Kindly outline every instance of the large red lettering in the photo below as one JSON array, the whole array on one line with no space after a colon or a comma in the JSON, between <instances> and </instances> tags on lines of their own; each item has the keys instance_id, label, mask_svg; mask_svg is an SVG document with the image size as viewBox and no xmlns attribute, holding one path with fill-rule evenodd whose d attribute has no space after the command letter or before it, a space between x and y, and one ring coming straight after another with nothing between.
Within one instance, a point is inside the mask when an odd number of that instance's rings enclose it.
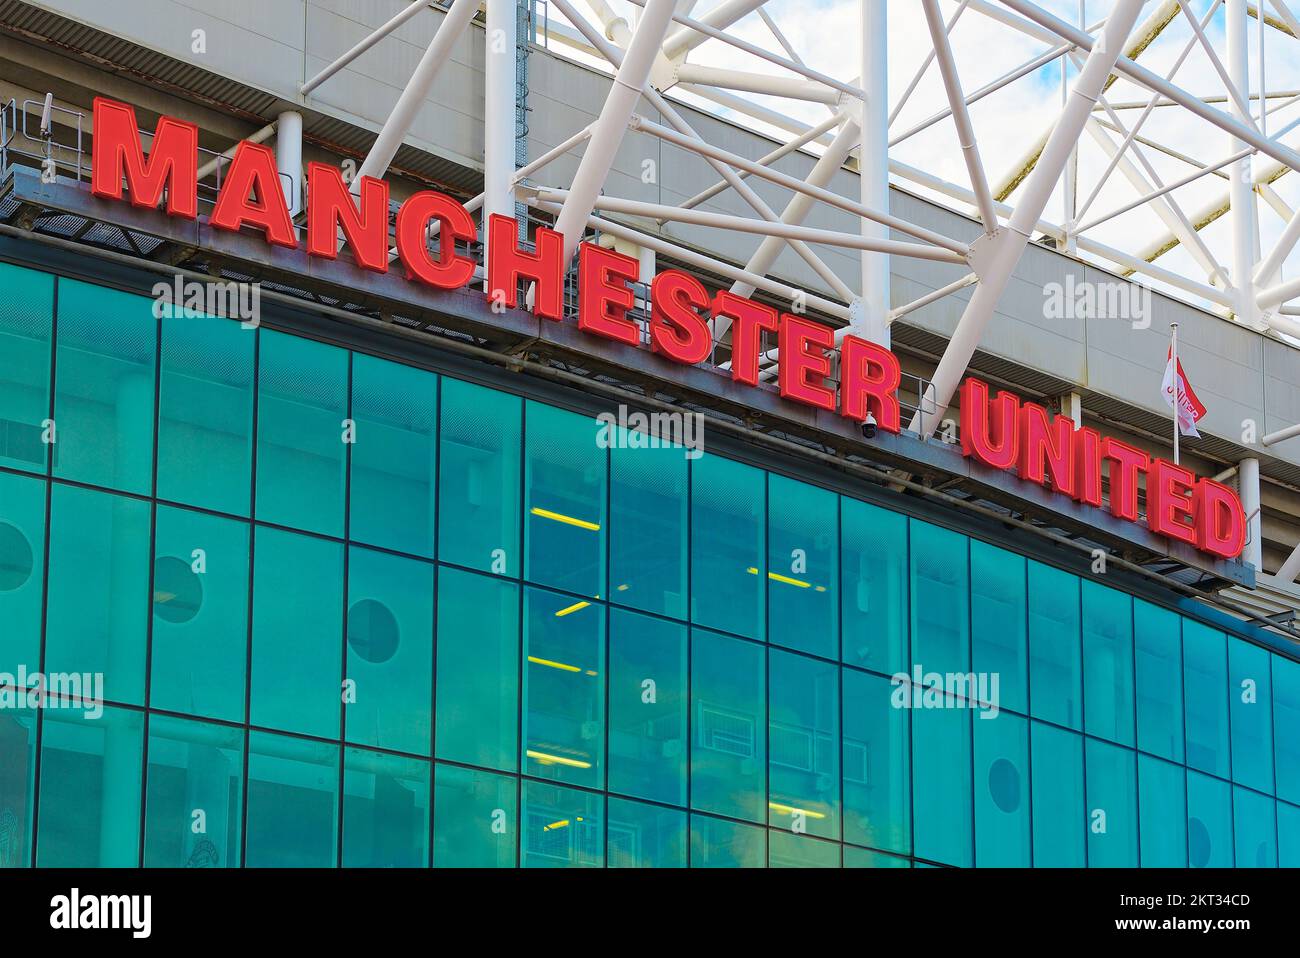
<instances>
[{"instance_id":1,"label":"large red lettering","mask_svg":"<svg viewBox=\"0 0 1300 958\"><path fill-rule=\"evenodd\" d=\"M338 169L325 164L314 162L308 164L308 214L307 247L309 254L335 260L338 253L338 234L341 229L357 264L363 268L382 273L388 270L388 219L389 185L387 181L366 176L360 178L360 209Z\"/></svg>"},{"instance_id":2,"label":"large red lettering","mask_svg":"<svg viewBox=\"0 0 1300 958\"><path fill-rule=\"evenodd\" d=\"M124 177L131 205L156 209L166 191L167 214L192 219L197 217L197 163L198 129L196 125L168 117L160 117L155 129L148 157L143 154L134 110L131 106L97 96L93 101L93 120L94 126L91 187L94 196L122 200Z\"/></svg>"}]
</instances>

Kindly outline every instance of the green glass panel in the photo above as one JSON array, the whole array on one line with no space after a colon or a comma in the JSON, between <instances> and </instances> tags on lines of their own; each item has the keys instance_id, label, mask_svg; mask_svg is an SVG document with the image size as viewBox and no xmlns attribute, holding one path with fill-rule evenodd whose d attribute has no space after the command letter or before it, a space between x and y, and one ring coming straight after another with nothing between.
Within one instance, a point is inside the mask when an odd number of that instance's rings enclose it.
<instances>
[{"instance_id":1,"label":"green glass panel","mask_svg":"<svg viewBox=\"0 0 1300 958\"><path fill-rule=\"evenodd\" d=\"M839 552L838 496L823 489L773 474L769 478L768 541L768 637L773 644L829 658L839 658L837 593Z\"/></svg>"},{"instance_id":2,"label":"green glass panel","mask_svg":"<svg viewBox=\"0 0 1300 958\"><path fill-rule=\"evenodd\" d=\"M688 840L686 812L622 799L610 798L608 802L608 868L682 868L687 866Z\"/></svg>"},{"instance_id":3,"label":"green glass panel","mask_svg":"<svg viewBox=\"0 0 1300 958\"><path fill-rule=\"evenodd\" d=\"M1274 868L1278 866L1278 842L1274 799L1236 785L1233 789L1235 859L1237 868Z\"/></svg>"},{"instance_id":4,"label":"green glass panel","mask_svg":"<svg viewBox=\"0 0 1300 958\"><path fill-rule=\"evenodd\" d=\"M429 865L430 789L431 764L427 761L356 748L345 748L344 753L343 841L343 867L400 868L421 868Z\"/></svg>"},{"instance_id":5,"label":"green glass panel","mask_svg":"<svg viewBox=\"0 0 1300 958\"><path fill-rule=\"evenodd\" d=\"M1184 755L1181 625L1179 615L1141 600L1134 600L1134 630L1137 700L1137 740L1139 749L1181 763Z\"/></svg>"},{"instance_id":6,"label":"green glass panel","mask_svg":"<svg viewBox=\"0 0 1300 958\"><path fill-rule=\"evenodd\" d=\"M523 823L521 857L522 867L602 867L605 861L604 846L603 796L579 790L541 782L525 781L523 785L521 818Z\"/></svg>"},{"instance_id":7,"label":"green glass panel","mask_svg":"<svg viewBox=\"0 0 1300 958\"><path fill-rule=\"evenodd\" d=\"M971 767L971 711L957 699L946 696L939 706L911 709L913 746L913 818L915 853L917 857L940 863L968 867L972 864L974 842Z\"/></svg>"},{"instance_id":8,"label":"green glass panel","mask_svg":"<svg viewBox=\"0 0 1300 958\"><path fill-rule=\"evenodd\" d=\"M910 586L912 643L911 662L927 672L960 673L970 671L968 538L959 534L912 518L910 522Z\"/></svg>"},{"instance_id":9,"label":"green glass panel","mask_svg":"<svg viewBox=\"0 0 1300 958\"><path fill-rule=\"evenodd\" d=\"M1183 626L1186 750L1187 765L1227 779L1230 766L1227 641L1224 633L1184 617Z\"/></svg>"},{"instance_id":10,"label":"green glass panel","mask_svg":"<svg viewBox=\"0 0 1300 958\"><path fill-rule=\"evenodd\" d=\"M846 497L841 497L842 583L842 656L844 662L887 674L908 670L908 517Z\"/></svg>"},{"instance_id":11,"label":"green glass panel","mask_svg":"<svg viewBox=\"0 0 1300 958\"><path fill-rule=\"evenodd\" d=\"M48 443L44 441L44 423L50 416L50 387L54 278L49 274L0 263L0 287L5 293L0 299L0 355L5 356L0 372L0 465L35 472L46 472Z\"/></svg>"},{"instance_id":12,"label":"green glass panel","mask_svg":"<svg viewBox=\"0 0 1300 958\"><path fill-rule=\"evenodd\" d=\"M841 845L775 828L769 831L769 868L839 868L841 864Z\"/></svg>"},{"instance_id":13,"label":"green glass panel","mask_svg":"<svg viewBox=\"0 0 1300 958\"><path fill-rule=\"evenodd\" d=\"M40 643L44 577L46 484L42 481L9 473L0 473L0 623L0 671L16 677L20 664L31 674L40 670Z\"/></svg>"},{"instance_id":14,"label":"green glass panel","mask_svg":"<svg viewBox=\"0 0 1300 958\"><path fill-rule=\"evenodd\" d=\"M1273 702L1273 722L1275 730L1300 729L1300 662L1274 654L1272 662ZM1274 764L1276 772L1276 787L1278 797L1300 805L1300 735L1277 734L1274 739Z\"/></svg>"},{"instance_id":15,"label":"green glass panel","mask_svg":"<svg viewBox=\"0 0 1300 958\"><path fill-rule=\"evenodd\" d=\"M1033 859L1035 867L1084 867L1086 859L1085 842L1088 833L1084 799L1084 756L1081 736L1040 722L1032 722L1031 729Z\"/></svg>"},{"instance_id":16,"label":"green glass panel","mask_svg":"<svg viewBox=\"0 0 1300 958\"><path fill-rule=\"evenodd\" d=\"M245 863L249 867L298 868L328 868L337 865L339 765L339 746L256 731L249 734L248 781Z\"/></svg>"},{"instance_id":17,"label":"green glass panel","mask_svg":"<svg viewBox=\"0 0 1300 958\"><path fill-rule=\"evenodd\" d=\"M762 470L707 454L692 462L691 600L693 623L761 640L764 634L765 474Z\"/></svg>"},{"instance_id":18,"label":"green glass panel","mask_svg":"<svg viewBox=\"0 0 1300 958\"><path fill-rule=\"evenodd\" d=\"M840 836L839 666L774 649L769 652L768 753L768 825L795 833L838 840Z\"/></svg>"},{"instance_id":19,"label":"green glass panel","mask_svg":"<svg viewBox=\"0 0 1300 958\"><path fill-rule=\"evenodd\" d=\"M1271 655L1267 650L1235 638L1229 638L1229 688L1232 776L1235 781L1263 793L1272 794L1274 787L1273 764L1273 713L1271 671Z\"/></svg>"},{"instance_id":20,"label":"green glass panel","mask_svg":"<svg viewBox=\"0 0 1300 958\"><path fill-rule=\"evenodd\" d=\"M695 868L764 868L766 861L766 848L767 828L695 814L690 815L690 867Z\"/></svg>"},{"instance_id":21,"label":"green glass panel","mask_svg":"<svg viewBox=\"0 0 1300 958\"><path fill-rule=\"evenodd\" d=\"M1234 866L1232 788L1227 782L1189 770L1187 774L1187 828L1189 863L1192 868L1229 868Z\"/></svg>"},{"instance_id":22,"label":"green glass panel","mask_svg":"<svg viewBox=\"0 0 1300 958\"><path fill-rule=\"evenodd\" d=\"M847 844L843 849L843 868L910 868L909 860L902 857L861 849Z\"/></svg>"},{"instance_id":23,"label":"green glass panel","mask_svg":"<svg viewBox=\"0 0 1300 958\"><path fill-rule=\"evenodd\" d=\"M1135 752L1088 737L1085 748L1088 829L1088 867L1132 868L1138 865L1139 826Z\"/></svg>"},{"instance_id":24,"label":"green glass panel","mask_svg":"<svg viewBox=\"0 0 1300 958\"><path fill-rule=\"evenodd\" d=\"M686 801L687 769L687 627L669 621L613 608L610 613L609 764L609 790L667 804L684 805Z\"/></svg>"},{"instance_id":25,"label":"green glass panel","mask_svg":"<svg viewBox=\"0 0 1300 958\"><path fill-rule=\"evenodd\" d=\"M1300 868L1300 807L1277 801L1276 808L1278 838L1279 866L1285 868Z\"/></svg>"},{"instance_id":26,"label":"green glass panel","mask_svg":"<svg viewBox=\"0 0 1300 958\"><path fill-rule=\"evenodd\" d=\"M517 779L494 773L438 763L434 771L434 867L479 868L512 868L516 866L517 842Z\"/></svg>"},{"instance_id":27,"label":"green glass panel","mask_svg":"<svg viewBox=\"0 0 1300 958\"><path fill-rule=\"evenodd\" d=\"M1078 577L1032 560L1028 565L1029 611L1030 693L1033 717L1075 729L1082 729L1082 661L1080 619L1080 587Z\"/></svg>"},{"instance_id":28,"label":"green glass panel","mask_svg":"<svg viewBox=\"0 0 1300 958\"><path fill-rule=\"evenodd\" d=\"M1001 711L995 714L988 710L973 721L974 742L975 862L978 867L1028 867L1031 863L1029 740L1027 721L1009 712Z\"/></svg>"},{"instance_id":29,"label":"green glass panel","mask_svg":"<svg viewBox=\"0 0 1300 958\"><path fill-rule=\"evenodd\" d=\"M692 808L756 822L767 821L765 790L766 764L765 648L752 643L696 629L692 633L691 701L692 705L691 800Z\"/></svg>"},{"instance_id":30,"label":"green glass panel","mask_svg":"<svg viewBox=\"0 0 1300 958\"><path fill-rule=\"evenodd\" d=\"M146 798L144 867L179 868L226 868L240 865L241 827L243 801L244 731L231 727L158 715L149 718L148 779Z\"/></svg>"},{"instance_id":31,"label":"green glass panel","mask_svg":"<svg viewBox=\"0 0 1300 958\"><path fill-rule=\"evenodd\" d=\"M1081 594L1085 731L1089 734L1130 747L1134 745L1134 660L1132 599L1123 593L1084 579Z\"/></svg>"},{"instance_id":32,"label":"green glass panel","mask_svg":"<svg viewBox=\"0 0 1300 958\"><path fill-rule=\"evenodd\" d=\"M34 709L23 707L15 697L11 702L9 697L14 688L0 688L0 701L5 702L0 714L0 809L4 810L5 828L0 840L0 868L22 868L31 865L36 755L36 735L37 717Z\"/></svg>"},{"instance_id":33,"label":"green glass panel","mask_svg":"<svg viewBox=\"0 0 1300 958\"><path fill-rule=\"evenodd\" d=\"M1028 714L1027 589L1026 559L973 538L970 542L971 558L971 600L973 667L976 673L998 677L999 708Z\"/></svg>"},{"instance_id":34,"label":"green glass panel","mask_svg":"<svg viewBox=\"0 0 1300 958\"><path fill-rule=\"evenodd\" d=\"M911 848L911 758L909 710L894 707L893 696L896 690L888 679L845 668L843 672L843 762L844 839L849 842L906 854Z\"/></svg>"},{"instance_id":35,"label":"green glass panel","mask_svg":"<svg viewBox=\"0 0 1300 958\"><path fill-rule=\"evenodd\" d=\"M688 460L683 449L676 447L628 448L625 441L611 449L610 560L610 599L619 604L679 619L686 619L687 571ZM619 431L620 436L641 435Z\"/></svg>"},{"instance_id":36,"label":"green glass panel","mask_svg":"<svg viewBox=\"0 0 1300 958\"><path fill-rule=\"evenodd\" d=\"M1139 824L1141 866L1149 867L1186 868L1188 863L1187 820L1186 813L1186 773L1183 767L1145 755L1138 754Z\"/></svg>"}]
</instances>

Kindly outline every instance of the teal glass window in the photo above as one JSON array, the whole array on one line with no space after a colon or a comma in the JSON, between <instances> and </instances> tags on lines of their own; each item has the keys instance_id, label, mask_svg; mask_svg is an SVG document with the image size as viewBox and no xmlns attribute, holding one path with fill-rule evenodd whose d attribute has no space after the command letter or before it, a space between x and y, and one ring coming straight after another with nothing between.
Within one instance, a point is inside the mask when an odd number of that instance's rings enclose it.
<instances>
[{"instance_id":1,"label":"teal glass window","mask_svg":"<svg viewBox=\"0 0 1300 958\"><path fill-rule=\"evenodd\" d=\"M351 446L349 536L352 540L427 558L434 556L436 508L437 404L438 376L420 369L360 354L353 354L351 417L356 424L356 442Z\"/></svg>"},{"instance_id":2,"label":"teal glass window","mask_svg":"<svg viewBox=\"0 0 1300 958\"><path fill-rule=\"evenodd\" d=\"M1225 782L1188 769L1187 774L1187 800L1189 865L1194 868L1230 868L1234 866L1233 818L1231 786Z\"/></svg>"},{"instance_id":3,"label":"teal glass window","mask_svg":"<svg viewBox=\"0 0 1300 958\"><path fill-rule=\"evenodd\" d=\"M1029 607L1030 693L1033 717L1080 730L1082 698L1079 579L1073 575L1031 560L1028 565Z\"/></svg>"},{"instance_id":4,"label":"teal glass window","mask_svg":"<svg viewBox=\"0 0 1300 958\"><path fill-rule=\"evenodd\" d=\"M435 749L438 758L507 771L518 769L520 609L519 587L512 583L441 566L438 575L436 690L435 695Z\"/></svg>"},{"instance_id":5,"label":"teal glass window","mask_svg":"<svg viewBox=\"0 0 1300 958\"><path fill-rule=\"evenodd\" d=\"M607 453L597 442L598 425L592 418L530 401L526 404L525 509L525 578L536 583L590 597L601 597L605 592Z\"/></svg>"},{"instance_id":6,"label":"teal glass window","mask_svg":"<svg viewBox=\"0 0 1300 958\"><path fill-rule=\"evenodd\" d=\"M775 649L769 651L768 694L768 824L776 829L838 840L840 836L840 744L839 666Z\"/></svg>"},{"instance_id":7,"label":"teal glass window","mask_svg":"<svg viewBox=\"0 0 1300 958\"><path fill-rule=\"evenodd\" d=\"M1275 803L1272 798L1236 785L1233 789L1235 864L1237 868L1275 868L1278 864L1277 832L1275 818Z\"/></svg>"},{"instance_id":8,"label":"teal glass window","mask_svg":"<svg viewBox=\"0 0 1300 958\"><path fill-rule=\"evenodd\" d=\"M1137 742L1140 750L1181 763L1184 755L1182 671L1182 646L1180 617L1175 613L1141 600L1134 600L1134 631L1137 703Z\"/></svg>"},{"instance_id":9,"label":"teal glass window","mask_svg":"<svg viewBox=\"0 0 1300 958\"><path fill-rule=\"evenodd\" d=\"M0 352L5 358L0 377L0 465L35 472L45 472L49 444L43 440L44 423L50 416L50 385L54 279L51 275L6 264L0 264L0 286L6 293L0 301Z\"/></svg>"},{"instance_id":10,"label":"teal glass window","mask_svg":"<svg viewBox=\"0 0 1300 958\"><path fill-rule=\"evenodd\" d=\"M247 652L249 528L245 523L167 506L157 507L153 569L151 707L227 721L243 722Z\"/></svg>"},{"instance_id":11,"label":"teal glass window","mask_svg":"<svg viewBox=\"0 0 1300 958\"><path fill-rule=\"evenodd\" d=\"M1300 662L1274 655L1272 666L1274 728L1279 730L1300 729ZM1274 740L1274 763L1276 771L1276 793L1278 797L1296 804L1300 804L1300 736L1279 733Z\"/></svg>"},{"instance_id":12,"label":"teal glass window","mask_svg":"<svg viewBox=\"0 0 1300 958\"><path fill-rule=\"evenodd\" d=\"M263 732L249 732L248 782L245 864L250 867L301 868L328 868L337 865L339 765L339 746Z\"/></svg>"},{"instance_id":13,"label":"teal glass window","mask_svg":"<svg viewBox=\"0 0 1300 958\"><path fill-rule=\"evenodd\" d=\"M1143 754L1138 754L1139 822L1141 865L1145 867L1186 868L1188 863L1186 800L1186 772L1184 768Z\"/></svg>"},{"instance_id":14,"label":"teal glass window","mask_svg":"<svg viewBox=\"0 0 1300 958\"><path fill-rule=\"evenodd\" d=\"M913 826L916 857L954 866L971 867L973 858L971 710L955 698L947 697L943 707L912 708L913 763Z\"/></svg>"},{"instance_id":15,"label":"teal glass window","mask_svg":"<svg viewBox=\"0 0 1300 958\"><path fill-rule=\"evenodd\" d=\"M147 502L56 483L52 493L45 672L102 674L104 698L114 702L143 705L149 589L150 507Z\"/></svg>"},{"instance_id":16,"label":"teal glass window","mask_svg":"<svg viewBox=\"0 0 1300 958\"><path fill-rule=\"evenodd\" d=\"M50 709L43 712L36 866L71 868L132 867L138 866L142 780L143 712L105 707L98 716L95 709Z\"/></svg>"},{"instance_id":17,"label":"teal glass window","mask_svg":"<svg viewBox=\"0 0 1300 958\"><path fill-rule=\"evenodd\" d=\"M906 516L846 497L841 497L842 637L842 658L844 662L886 674L908 671L908 521Z\"/></svg>"},{"instance_id":18,"label":"teal glass window","mask_svg":"<svg viewBox=\"0 0 1300 958\"><path fill-rule=\"evenodd\" d=\"M641 434L621 430L616 433L619 439L610 453L610 599L616 603L678 619L687 618L687 548L689 461L683 447L627 448L627 438Z\"/></svg>"},{"instance_id":19,"label":"teal glass window","mask_svg":"<svg viewBox=\"0 0 1300 958\"><path fill-rule=\"evenodd\" d=\"M772 474L768 484L768 638L774 644L828 658L839 658L839 640L837 598L839 536L838 525L838 496L823 489Z\"/></svg>"},{"instance_id":20,"label":"teal glass window","mask_svg":"<svg viewBox=\"0 0 1300 958\"><path fill-rule=\"evenodd\" d=\"M846 844L843 848L843 868L910 868L910 863L908 859L901 857L862 849Z\"/></svg>"},{"instance_id":21,"label":"teal glass window","mask_svg":"<svg viewBox=\"0 0 1300 958\"><path fill-rule=\"evenodd\" d=\"M342 863L344 867L386 867L421 868L429 865L430 791L431 764L427 761L356 748L345 748L344 758Z\"/></svg>"},{"instance_id":22,"label":"teal glass window","mask_svg":"<svg viewBox=\"0 0 1300 958\"><path fill-rule=\"evenodd\" d=\"M1183 621L1186 751L1188 765L1223 778L1228 778L1230 761L1229 750L1227 652L1225 634L1186 617Z\"/></svg>"},{"instance_id":23,"label":"teal glass window","mask_svg":"<svg viewBox=\"0 0 1300 958\"><path fill-rule=\"evenodd\" d=\"M692 868L764 868L767 859L766 844L767 830L761 827L695 814L690 815L690 864Z\"/></svg>"},{"instance_id":24,"label":"teal glass window","mask_svg":"<svg viewBox=\"0 0 1300 958\"><path fill-rule=\"evenodd\" d=\"M6 624L0 632L0 671L16 676L19 665L24 665L29 673L40 669L40 642L44 579L46 484L39 480L8 473L0 473L0 620Z\"/></svg>"},{"instance_id":25,"label":"teal glass window","mask_svg":"<svg viewBox=\"0 0 1300 958\"><path fill-rule=\"evenodd\" d=\"M912 647L911 664L929 672L968 672L970 667L969 603L969 553L967 537L913 518L910 522L910 586Z\"/></svg>"},{"instance_id":26,"label":"teal glass window","mask_svg":"<svg viewBox=\"0 0 1300 958\"><path fill-rule=\"evenodd\" d=\"M971 624L974 672L998 676L999 708L1028 714L1028 698L1026 560L1022 557L972 538L970 542L971 566Z\"/></svg>"},{"instance_id":27,"label":"teal glass window","mask_svg":"<svg viewBox=\"0 0 1300 958\"><path fill-rule=\"evenodd\" d=\"M254 725L338 739L340 726L343 620L343 552L337 543L259 526L255 533L251 693L251 721Z\"/></svg>"},{"instance_id":28,"label":"teal glass window","mask_svg":"<svg viewBox=\"0 0 1300 958\"><path fill-rule=\"evenodd\" d=\"M568 596L529 588L525 596L524 642L526 659L524 671L523 767L529 775L595 788L604 785L605 645L605 606Z\"/></svg>"},{"instance_id":29,"label":"teal glass window","mask_svg":"<svg viewBox=\"0 0 1300 958\"><path fill-rule=\"evenodd\" d=\"M1084 756L1081 736L1038 722L1031 722L1031 731L1033 863L1037 867L1084 867L1087 823L1084 805Z\"/></svg>"},{"instance_id":30,"label":"teal glass window","mask_svg":"<svg viewBox=\"0 0 1300 958\"><path fill-rule=\"evenodd\" d=\"M351 546L348 564L348 612L346 626L346 678L351 684L345 706L346 739L352 743L424 755L430 752L431 699L433 692L434 568L432 564Z\"/></svg>"},{"instance_id":31,"label":"teal glass window","mask_svg":"<svg viewBox=\"0 0 1300 958\"><path fill-rule=\"evenodd\" d=\"M888 679L845 668L843 672L843 739L842 746L844 825L844 840L858 844L905 854L911 851L911 791L909 710L895 707L892 700L896 690Z\"/></svg>"},{"instance_id":32,"label":"teal glass window","mask_svg":"<svg viewBox=\"0 0 1300 958\"><path fill-rule=\"evenodd\" d=\"M601 867L605 864L604 843L603 796L579 790L542 782L524 781L522 792L522 831L521 864L525 867Z\"/></svg>"},{"instance_id":33,"label":"teal glass window","mask_svg":"<svg viewBox=\"0 0 1300 958\"><path fill-rule=\"evenodd\" d=\"M1300 867L1300 807L1277 801L1276 806L1279 867L1292 868Z\"/></svg>"},{"instance_id":34,"label":"teal glass window","mask_svg":"<svg viewBox=\"0 0 1300 958\"><path fill-rule=\"evenodd\" d=\"M1003 710L990 719L991 712L980 712L974 721L975 864L981 867L1028 867L1031 863L1031 847L1029 785L1029 734L1027 720Z\"/></svg>"},{"instance_id":35,"label":"teal glass window","mask_svg":"<svg viewBox=\"0 0 1300 958\"><path fill-rule=\"evenodd\" d=\"M36 712L32 709L15 707L6 708L0 715L0 808L8 809L10 817L6 840L0 848L0 868L25 868L31 864L36 757Z\"/></svg>"},{"instance_id":36,"label":"teal glass window","mask_svg":"<svg viewBox=\"0 0 1300 958\"><path fill-rule=\"evenodd\" d=\"M1271 795L1274 788L1273 763L1273 722L1271 664L1272 655L1263 648L1233 638L1228 641L1231 750L1231 764L1233 781Z\"/></svg>"},{"instance_id":37,"label":"teal glass window","mask_svg":"<svg viewBox=\"0 0 1300 958\"><path fill-rule=\"evenodd\" d=\"M159 498L241 516L249 516L252 485L252 450L255 354L258 332L239 323L222 317L164 315L162 322L159 399L157 494Z\"/></svg>"},{"instance_id":38,"label":"teal glass window","mask_svg":"<svg viewBox=\"0 0 1300 958\"><path fill-rule=\"evenodd\" d=\"M1134 654L1132 630L1133 617L1132 599L1126 594L1084 579L1081 595L1085 732L1129 747L1134 745Z\"/></svg>"},{"instance_id":39,"label":"teal glass window","mask_svg":"<svg viewBox=\"0 0 1300 958\"><path fill-rule=\"evenodd\" d=\"M614 608L610 610L609 663L609 791L674 805L686 804L687 768L687 634L683 625ZM611 860L615 853L611 838Z\"/></svg>"},{"instance_id":40,"label":"teal glass window","mask_svg":"<svg viewBox=\"0 0 1300 958\"><path fill-rule=\"evenodd\" d=\"M256 482L256 513L259 520L341 538L344 527L345 464L349 435L344 423L348 416L348 353L343 349L262 328L260 334Z\"/></svg>"},{"instance_id":41,"label":"teal glass window","mask_svg":"<svg viewBox=\"0 0 1300 958\"><path fill-rule=\"evenodd\" d=\"M691 752L691 807L748 821L765 822L767 817L765 808L766 748L765 648L748 642L697 629L692 631L691 714L693 744Z\"/></svg>"},{"instance_id":42,"label":"teal glass window","mask_svg":"<svg viewBox=\"0 0 1300 958\"><path fill-rule=\"evenodd\" d=\"M55 398L56 453L53 473L57 477L144 495L151 492L154 446L155 369L158 328L151 299L67 279L59 279Z\"/></svg>"},{"instance_id":43,"label":"teal glass window","mask_svg":"<svg viewBox=\"0 0 1300 958\"><path fill-rule=\"evenodd\" d=\"M213 868L239 867L241 858L244 734L243 729L153 714L149 721L144 866L170 868L200 867Z\"/></svg>"},{"instance_id":44,"label":"teal glass window","mask_svg":"<svg viewBox=\"0 0 1300 958\"><path fill-rule=\"evenodd\" d=\"M522 400L502 392L444 377L442 381L439 471L438 559L479 571L512 576L519 576L521 540L520 533Z\"/></svg>"},{"instance_id":45,"label":"teal glass window","mask_svg":"<svg viewBox=\"0 0 1300 958\"><path fill-rule=\"evenodd\" d=\"M1134 751L1088 737L1085 745L1088 830L1088 867L1138 867L1138 835L1137 778Z\"/></svg>"},{"instance_id":46,"label":"teal glass window","mask_svg":"<svg viewBox=\"0 0 1300 958\"><path fill-rule=\"evenodd\" d=\"M693 623L757 639L764 636L765 472L747 465L707 454L692 462L691 598Z\"/></svg>"},{"instance_id":47,"label":"teal glass window","mask_svg":"<svg viewBox=\"0 0 1300 958\"><path fill-rule=\"evenodd\" d=\"M607 828L608 866L612 868L684 868L687 864L688 846L687 815L685 811L610 797L607 804L608 824Z\"/></svg>"},{"instance_id":48,"label":"teal glass window","mask_svg":"<svg viewBox=\"0 0 1300 958\"><path fill-rule=\"evenodd\" d=\"M514 868L517 862L517 779L494 773L438 763L434 770L434 867L481 868Z\"/></svg>"},{"instance_id":49,"label":"teal glass window","mask_svg":"<svg viewBox=\"0 0 1300 958\"><path fill-rule=\"evenodd\" d=\"M794 834L782 829L773 828L770 832L768 847L769 855L768 866L774 868L839 868L841 864L840 845L802 835Z\"/></svg>"}]
</instances>

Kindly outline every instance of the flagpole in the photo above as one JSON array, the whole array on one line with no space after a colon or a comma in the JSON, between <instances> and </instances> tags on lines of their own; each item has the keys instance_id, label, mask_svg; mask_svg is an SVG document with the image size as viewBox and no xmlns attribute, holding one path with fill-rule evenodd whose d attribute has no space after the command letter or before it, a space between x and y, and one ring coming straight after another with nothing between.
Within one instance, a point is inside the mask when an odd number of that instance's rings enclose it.
<instances>
[{"instance_id":1,"label":"flagpole","mask_svg":"<svg viewBox=\"0 0 1300 958\"><path fill-rule=\"evenodd\" d=\"M1177 339L1178 323L1173 321L1170 325L1171 331L1171 367L1173 372L1174 390L1173 445L1173 460L1175 465L1179 464L1180 446L1180 424L1179 419L1181 407L1181 378L1179 374Z\"/></svg>"}]
</instances>

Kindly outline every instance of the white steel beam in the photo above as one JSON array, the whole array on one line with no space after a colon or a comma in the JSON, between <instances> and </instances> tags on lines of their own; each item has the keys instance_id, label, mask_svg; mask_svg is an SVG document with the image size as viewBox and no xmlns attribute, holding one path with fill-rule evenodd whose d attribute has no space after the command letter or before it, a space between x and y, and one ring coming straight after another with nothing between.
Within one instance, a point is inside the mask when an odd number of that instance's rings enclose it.
<instances>
[{"instance_id":1,"label":"white steel beam","mask_svg":"<svg viewBox=\"0 0 1300 958\"><path fill-rule=\"evenodd\" d=\"M859 193L863 213L874 209L888 214L890 202L889 179L888 17L886 0L859 0L860 25L860 78L863 90L860 129L861 142L858 155ZM888 254L863 249L860 255L860 293L854 322L855 332L884 347L890 346L891 269ZM888 240L890 222L863 214L859 230L865 239Z\"/></svg>"},{"instance_id":2,"label":"white steel beam","mask_svg":"<svg viewBox=\"0 0 1300 958\"><path fill-rule=\"evenodd\" d=\"M388 21L379 27L299 87L300 94L305 96L351 62L426 8L433 8L433 3L429 0L415 0Z\"/></svg>"},{"instance_id":3,"label":"white steel beam","mask_svg":"<svg viewBox=\"0 0 1300 958\"><path fill-rule=\"evenodd\" d=\"M767 0L726 0L709 11L698 19L704 24L717 30L723 30L764 4ZM663 45L663 52L671 61L680 58L708 39L706 35L683 25L669 35Z\"/></svg>"},{"instance_id":4,"label":"white steel beam","mask_svg":"<svg viewBox=\"0 0 1300 958\"><path fill-rule=\"evenodd\" d=\"M484 57L484 196L481 237L485 247L484 261L487 262L488 224L491 215L515 216L515 208L512 181L515 170L515 130L517 83L516 36L517 9L515 0L486 0L486 21Z\"/></svg>"}]
</instances>

